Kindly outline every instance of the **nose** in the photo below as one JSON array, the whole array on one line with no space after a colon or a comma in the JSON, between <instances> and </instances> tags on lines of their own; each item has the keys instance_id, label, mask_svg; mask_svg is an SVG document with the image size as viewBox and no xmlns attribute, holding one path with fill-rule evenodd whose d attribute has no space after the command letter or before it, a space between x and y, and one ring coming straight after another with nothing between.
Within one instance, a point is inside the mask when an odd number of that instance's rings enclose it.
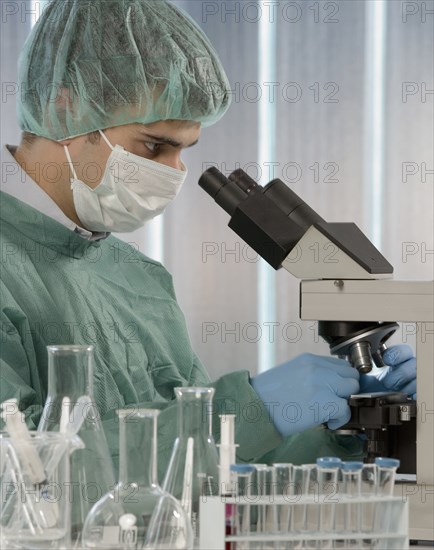
<instances>
[{"instance_id":1,"label":"nose","mask_svg":"<svg viewBox=\"0 0 434 550\"><path fill-rule=\"evenodd\" d=\"M180 170L185 170L184 166L181 159L181 151L175 151L159 156L157 160L162 164L175 169Z\"/></svg>"}]
</instances>

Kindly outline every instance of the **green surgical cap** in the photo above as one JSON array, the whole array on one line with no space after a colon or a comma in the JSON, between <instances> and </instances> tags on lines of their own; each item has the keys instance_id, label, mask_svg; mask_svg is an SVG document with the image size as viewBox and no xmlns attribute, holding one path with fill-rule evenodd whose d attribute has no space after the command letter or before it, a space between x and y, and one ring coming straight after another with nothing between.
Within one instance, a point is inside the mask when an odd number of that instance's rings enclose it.
<instances>
[{"instance_id":1,"label":"green surgical cap","mask_svg":"<svg viewBox=\"0 0 434 550\"><path fill-rule=\"evenodd\" d=\"M18 102L18 118L22 130L54 140L60 140L85 134L101 129L132 123L150 123L163 120L184 120L200 122L205 127L218 121L230 105L229 83L217 54L200 28L186 13L165 0L51 0L27 39L19 60L19 81L23 89Z\"/></svg>"}]
</instances>

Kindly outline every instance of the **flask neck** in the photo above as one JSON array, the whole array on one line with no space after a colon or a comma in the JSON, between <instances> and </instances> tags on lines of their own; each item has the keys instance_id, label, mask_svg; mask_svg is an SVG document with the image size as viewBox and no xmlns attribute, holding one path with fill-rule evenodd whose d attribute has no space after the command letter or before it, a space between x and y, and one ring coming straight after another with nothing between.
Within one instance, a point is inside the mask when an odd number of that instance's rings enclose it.
<instances>
[{"instance_id":1,"label":"flask neck","mask_svg":"<svg viewBox=\"0 0 434 550\"><path fill-rule=\"evenodd\" d=\"M128 410L127 409L118 411L120 422L120 446L119 469L119 484L133 484L143 488L150 487L154 487L158 485L157 473L157 418L159 411L150 409Z\"/></svg>"},{"instance_id":2,"label":"flask neck","mask_svg":"<svg viewBox=\"0 0 434 550\"><path fill-rule=\"evenodd\" d=\"M48 397L52 399L55 398L69 397L72 403L77 401L79 397L85 395L93 398L93 347L89 346L53 346L48 348Z\"/></svg>"},{"instance_id":3,"label":"flask neck","mask_svg":"<svg viewBox=\"0 0 434 550\"><path fill-rule=\"evenodd\" d=\"M212 436L212 398L215 390L204 388L177 388L176 393L178 401L178 431L180 437L194 437L200 435L207 438Z\"/></svg>"}]
</instances>

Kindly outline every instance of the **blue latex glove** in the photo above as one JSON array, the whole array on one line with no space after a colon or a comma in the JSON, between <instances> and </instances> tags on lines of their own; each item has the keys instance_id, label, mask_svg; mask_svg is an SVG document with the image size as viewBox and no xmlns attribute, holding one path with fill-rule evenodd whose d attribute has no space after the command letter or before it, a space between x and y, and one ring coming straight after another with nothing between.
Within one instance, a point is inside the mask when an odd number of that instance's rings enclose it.
<instances>
[{"instance_id":1,"label":"blue latex glove","mask_svg":"<svg viewBox=\"0 0 434 550\"><path fill-rule=\"evenodd\" d=\"M291 361L262 373L251 379L251 384L267 408L276 428L283 437L303 431L326 422L329 428L336 429L348 422L351 415L347 400L349 396L359 392L359 373L344 360L307 354L303 354Z\"/></svg>"},{"instance_id":2,"label":"blue latex glove","mask_svg":"<svg viewBox=\"0 0 434 550\"><path fill-rule=\"evenodd\" d=\"M366 393L392 391L404 392L415 399L416 385L416 359L410 346L406 345L396 345L387 349L383 355L383 359L387 366L377 370L375 374L368 373L360 375L360 393Z\"/></svg>"}]
</instances>

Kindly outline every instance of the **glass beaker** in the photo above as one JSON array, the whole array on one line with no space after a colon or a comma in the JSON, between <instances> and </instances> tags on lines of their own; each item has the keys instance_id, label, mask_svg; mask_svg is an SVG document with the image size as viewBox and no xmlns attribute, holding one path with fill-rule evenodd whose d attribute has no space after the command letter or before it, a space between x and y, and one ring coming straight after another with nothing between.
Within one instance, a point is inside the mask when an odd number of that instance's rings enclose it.
<instances>
[{"instance_id":1,"label":"glass beaker","mask_svg":"<svg viewBox=\"0 0 434 550\"><path fill-rule=\"evenodd\" d=\"M212 401L214 394L214 388L196 387L180 387L174 389L178 403L178 434L164 481L163 488L181 501L184 509L190 518L195 539L195 545L199 545L199 509L200 499L219 494L218 482L219 478L218 457L217 449L212 434Z\"/></svg>"},{"instance_id":2,"label":"glass beaker","mask_svg":"<svg viewBox=\"0 0 434 550\"><path fill-rule=\"evenodd\" d=\"M115 488L106 494L91 510L83 528L83 544L85 548L120 548L124 549L147 548L151 549L166 548L187 549L192 547L193 539L190 522L181 505L173 496L161 489L157 479L157 418L160 411L151 409L127 409L118 411L120 423L120 442L119 481Z\"/></svg>"},{"instance_id":3,"label":"glass beaker","mask_svg":"<svg viewBox=\"0 0 434 550\"><path fill-rule=\"evenodd\" d=\"M68 427L69 422L78 422L72 417L75 406L84 395L88 398L88 404L84 407L79 408L83 417L78 434L85 447L73 454L71 463L72 493L72 535L74 540L79 538L83 524L92 506L116 484L113 465L104 431L102 427L97 406L93 394L93 381L94 347L86 345L60 345L47 347L48 355L48 393L41 419L38 428L38 432L51 431L58 431Z\"/></svg>"},{"instance_id":4,"label":"glass beaker","mask_svg":"<svg viewBox=\"0 0 434 550\"><path fill-rule=\"evenodd\" d=\"M29 440L25 443L32 446L37 460L41 462L41 467L45 473L46 479L41 483L32 482L32 471L28 469L21 448L22 442L12 438L6 433L0 433L1 465L0 479L1 495L0 520L1 548L30 549L58 549L71 547L71 501L70 456L75 450L83 447L81 440L75 436L71 437L60 433L49 433L29 432Z\"/></svg>"}]
</instances>

